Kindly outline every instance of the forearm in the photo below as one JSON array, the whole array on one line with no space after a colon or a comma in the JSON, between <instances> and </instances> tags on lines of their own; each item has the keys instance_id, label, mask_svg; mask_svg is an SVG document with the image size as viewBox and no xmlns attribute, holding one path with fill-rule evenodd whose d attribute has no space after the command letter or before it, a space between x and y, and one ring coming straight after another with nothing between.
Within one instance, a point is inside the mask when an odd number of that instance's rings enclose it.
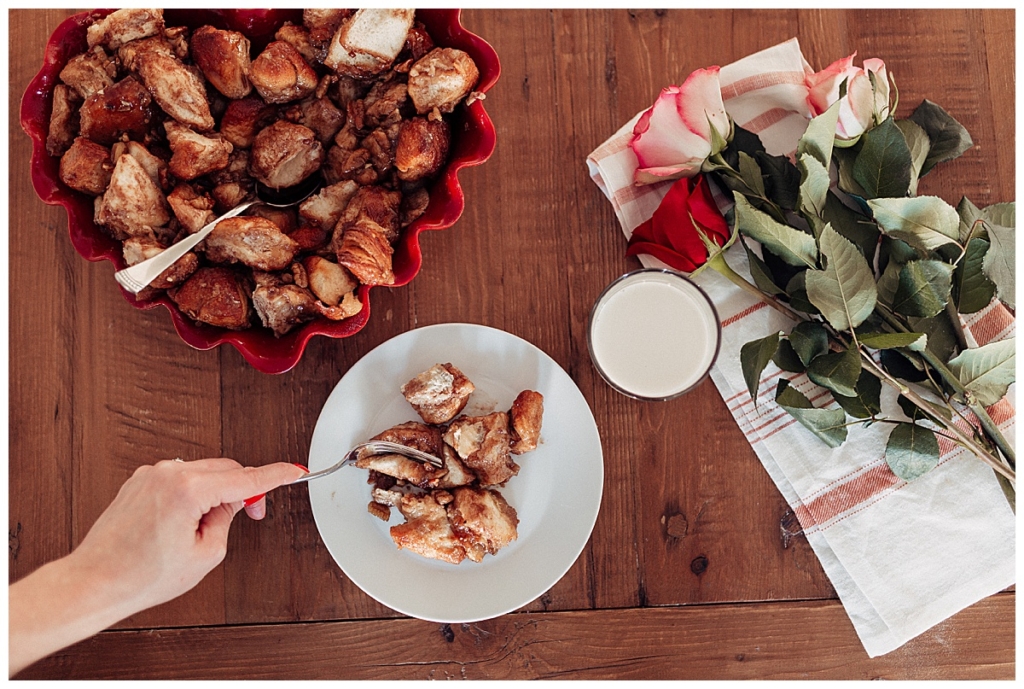
<instances>
[{"instance_id":1,"label":"forearm","mask_svg":"<svg viewBox=\"0 0 1024 689\"><path fill-rule=\"evenodd\" d=\"M137 611L109 575L90 566L74 554L47 564L9 587L9 677L14 675L32 663L63 648L90 637Z\"/></svg>"}]
</instances>

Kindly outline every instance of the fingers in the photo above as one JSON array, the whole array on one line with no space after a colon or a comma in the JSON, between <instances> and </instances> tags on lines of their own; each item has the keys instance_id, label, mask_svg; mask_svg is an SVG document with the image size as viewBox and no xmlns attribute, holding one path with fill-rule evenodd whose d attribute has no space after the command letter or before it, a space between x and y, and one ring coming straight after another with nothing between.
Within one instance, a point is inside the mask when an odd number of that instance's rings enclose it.
<instances>
[{"instance_id":1,"label":"fingers","mask_svg":"<svg viewBox=\"0 0 1024 689\"><path fill-rule=\"evenodd\" d=\"M257 501L245 505L244 510L249 517L254 520L262 520L266 515L266 500L265 496L261 496Z\"/></svg>"},{"instance_id":2,"label":"fingers","mask_svg":"<svg viewBox=\"0 0 1024 689\"><path fill-rule=\"evenodd\" d=\"M292 482L307 473L305 469L294 464L280 462L256 467L243 467L211 473L203 476L204 490L210 501L210 506L230 502L240 502Z\"/></svg>"}]
</instances>

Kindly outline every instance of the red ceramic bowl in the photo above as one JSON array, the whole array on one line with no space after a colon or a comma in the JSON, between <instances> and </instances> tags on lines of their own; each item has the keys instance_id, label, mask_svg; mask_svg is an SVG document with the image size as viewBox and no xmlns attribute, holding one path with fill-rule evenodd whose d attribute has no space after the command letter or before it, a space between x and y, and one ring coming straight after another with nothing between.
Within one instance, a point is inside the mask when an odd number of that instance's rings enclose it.
<instances>
[{"instance_id":1,"label":"red ceramic bowl","mask_svg":"<svg viewBox=\"0 0 1024 689\"><path fill-rule=\"evenodd\" d=\"M86 24L90 17L104 16L113 10L80 13L67 19L53 33L48 42L42 68L29 85L21 101L21 126L33 141L31 172L35 190L44 203L63 206L67 212L71 242L80 255L89 261L110 260L115 271L125 267L120 245L93 223L93 198L64 186L59 177L59 158L49 156L45 147L52 104L52 90L68 60L86 49ZM481 164L491 156L496 142L495 130L481 100L459 107L452 116L453 141L448 164L430 184L430 202L423 216L406 228L394 249L395 288L406 284L414 278L421 266L420 231L447 229L459 219L465 204L457 173L464 167ZM364 308L356 316L337 322L321 318L305 324L278 338L261 326L238 332L197 323L182 314L165 293L150 301L138 301L133 294L121 289L126 299L136 308L147 309L160 305L167 307L179 336L194 348L205 350L226 343L233 345L253 367L265 373L285 373L297 364L310 338L321 335L332 338L349 337L363 328L370 316L370 287L362 285L358 294ZM244 32L250 39L255 52L262 49L285 20L301 23L301 10L165 10L167 26L187 26L193 29L205 24ZM417 14L438 46L458 48L468 53L477 64L481 75L476 90L485 93L494 85L501 71L497 54L488 43L461 27L459 10L418 9Z\"/></svg>"}]
</instances>

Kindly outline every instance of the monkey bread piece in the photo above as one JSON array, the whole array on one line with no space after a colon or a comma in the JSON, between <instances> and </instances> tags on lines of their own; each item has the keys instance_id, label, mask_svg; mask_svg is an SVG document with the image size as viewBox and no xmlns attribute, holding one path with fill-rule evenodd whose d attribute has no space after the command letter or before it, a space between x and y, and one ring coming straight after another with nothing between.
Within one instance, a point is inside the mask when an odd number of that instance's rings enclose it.
<instances>
[{"instance_id":1,"label":"monkey bread piece","mask_svg":"<svg viewBox=\"0 0 1024 689\"><path fill-rule=\"evenodd\" d=\"M137 160L158 187L163 191L168 180L168 164L164 160L153 154L142 144L135 141L129 140L116 142L111 148L111 157L114 161L124 154L130 155Z\"/></svg>"},{"instance_id":2,"label":"monkey bread piece","mask_svg":"<svg viewBox=\"0 0 1024 689\"><path fill-rule=\"evenodd\" d=\"M540 393L530 390L525 390L520 392L514 401L509 412L510 422L510 451L515 454L521 454L536 449L541 430L543 411L543 397Z\"/></svg>"},{"instance_id":3,"label":"monkey bread piece","mask_svg":"<svg viewBox=\"0 0 1024 689\"><path fill-rule=\"evenodd\" d=\"M222 136L237 148L246 149L250 148L257 133L273 121L276 114L276 107L267 104L256 95L239 100L234 100L229 103L222 117L219 130Z\"/></svg>"},{"instance_id":4,"label":"monkey bread piece","mask_svg":"<svg viewBox=\"0 0 1024 689\"><path fill-rule=\"evenodd\" d=\"M409 182L417 181L436 174L445 163L449 149L450 133L448 124L442 119L432 121L424 117L413 117L402 123L395 151L395 163L399 179Z\"/></svg>"},{"instance_id":5,"label":"monkey bread piece","mask_svg":"<svg viewBox=\"0 0 1024 689\"><path fill-rule=\"evenodd\" d=\"M131 155L123 154L116 161L108 187L102 196L96 197L94 222L110 229L118 239L122 239L148 231L147 228L157 228L166 225L171 218L164 195L142 165Z\"/></svg>"},{"instance_id":6,"label":"monkey bread piece","mask_svg":"<svg viewBox=\"0 0 1024 689\"><path fill-rule=\"evenodd\" d=\"M237 262L261 271L276 271L288 268L298 251L298 244L282 232L274 222L258 216L245 216L228 218L220 221L204 241L204 252L208 260L215 263L232 263Z\"/></svg>"},{"instance_id":7,"label":"monkey bread piece","mask_svg":"<svg viewBox=\"0 0 1024 689\"><path fill-rule=\"evenodd\" d=\"M371 285L392 285L395 281L392 262L393 248L386 238L384 229L369 219L363 219L344 228L341 243L336 255L339 263L355 275L362 284Z\"/></svg>"},{"instance_id":8,"label":"monkey bread piece","mask_svg":"<svg viewBox=\"0 0 1024 689\"><path fill-rule=\"evenodd\" d=\"M329 234L317 225L303 224L287 235L299 244L299 249L301 253L312 252L317 252L326 248L329 240Z\"/></svg>"},{"instance_id":9,"label":"monkey bread piece","mask_svg":"<svg viewBox=\"0 0 1024 689\"><path fill-rule=\"evenodd\" d=\"M424 420L431 424L442 424L448 422L464 409L470 396L475 390L474 384L456 367L450 363L437 364L422 372L401 386L402 394Z\"/></svg>"},{"instance_id":10,"label":"monkey bread piece","mask_svg":"<svg viewBox=\"0 0 1024 689\"><path fill-rule=\"evenodd\" d=\"M138 56L136 61L138 73L160 107L177 121L201 131L207 131L213 128L215 123L211 113L204 84L196 69L186 67L182 62L171 56L154 51L148 51Z\"/></svg>"},{"instance_id":11,"label":"monkey bread piece","mask_svg":"<svg viewBox=\"0 0 1024 689\"><path fill-rule=\"evenodd\" d=\"M60 156L71 146L79 131L79 107L82 99L74 90L63 84L55 84L53 91L53 104L46 142L46 150L52 157Z\"/></svg>"},{"instance_id":12,"label":"monkey bread piece","mask_svg":"<svg viewBox=\"0 0 1024 689\"><path fill-rule=\"evenodd\" d=\"M400 444L432 455L441 459L444 445L440 429L414 421L410 421L392 427L374 436L370 441L380 441Z\"/></svg>"},{"instance_id":13,"label":"monkey bread piece","mask_svg":"<svg viewBox=\"0 0 1024 689\"><path fill-rule=\"evenodd\" d=\"M352 197L339 220L342 227L352 224L364 219L370 220L382 229L386 240L391 244L398 239L400 227L399 210L402 198L401 192L396 190L388 190L384 186L361 186Z\"/></svg>"},{"instance_id":14,"label":"monkey bread piece","mask_svg":"<svg viewBox=\"0 0 1024 689\"><path fill-rule=\"evenodd\" d=\"M353 464L358 468L366 469L398 479L412 485L422 488L426 487L442 474L444 470L436 468L431 465L396 454L384 454L382 455L370 455L357 459Z\"/></svg>"},{"instance_id":15,"label":"monkey bread piece","mask_svg":"<svg viewBox=\"0 0 1024 689\"><path fill-rule=\"evenodd\" d=\"M451 113L459 102L472 91L479 77L479 71L472 58L466 52L452 48L436 48L412 65L409 73L408 92L419 114L426 114L436 109L442 113Z\"/></svg>"},{"instance_id":16,"label":"monkey bread piece","mask_svg":"<svg viewBox=\"0 0 1024 689\"><path fill-rule=\"evenodd\" d=\"M249 80L266 102L279 104L301 99L313 93L318 83L318 78L315 72L296 49L289 43L282 41L274 41L269 44L252 63L249 73Z\"/></svg>"},{"instance_id":17,"label":"monkey bread piece","mask_svg":"<svg viewBox=\"0 0 1024 689\"><path fill-rule=\"evenodd\" d=\"M85 100L79 111L81 135L99 144L112 145L124 134L135 140L142 140L149 130L153 115L151 94L145 87L130 76L94 94Z\"/></svg>"},{"instance_id":18,"label":"monkey bread piece","mask_svg":"<svg viewBox=\"0 0 1024 689\"><path fill-rule=\"evenodd\" d=\"M322 62L326 56L329 46L335 34L343 21L352 15L354 11L350 9L303 9L303 25L308 31L309 42L314 54L314 61ZM287 40L280 37L276 37L280 40Z\"/></svg>"},{"instance_id":19,"label":"monkey bread piece","mask_svg":"<svg viewBox=\"0 0 1024 689\"><path fill-rule=\"evenodd\" d=\"M136 40L120 46L117 50L117 58L122 68L130 72L137 72L137 58L144 53L152 51L161 53L170 57L177 57L181 59L187 56L187 50L185 55L180 55L164 34Z\"/></svg>"},{"instance_id":20,"label":"monkey bread piece","mask_svg":"<svg viewBox=\"0 0 1024 689\"><path fill-rule=\"evenodd\" d=\"M485 416L475 417L462 416L453 420L444 435L444 441L453 447L465 465L477 475L481 485L489 486L502 484L518 473L519 467L512 459L509 446L508 415L504 412L495 412Z\"/></svg>"},{"instance_id":21,"label":"monkey bread piece","mask_svg":"<svg viewBox=\"0 0 1024 689\"><path fill-rule=\"evenodd\" d=\"M463 543L468 559L480 563L486 553L493 555L500 549L517 539L517 526L519 521L516 512L496 490L474 487L458 487L453 492L453 501L447 505L447 512L452 529Z\"/></svg>"},{"instance_id":22,"label":"monkey bread piece","mask_svg":"<svg viewBox=\"0 0 1024 689\"><path fill-rule=\"evenodd\" d=\"M132 41L160 34L164 29L163 9L141 9L129 8L117 10L89 26L86 35L89 48L101 44L112 50L116 50L122 45Z\"/></svg>"},{"instance_id":23,"label":"monkey bread piece","mask_svg":"<svg viewBox=\"0 0 1024 689\"><path fill-rule=\"evenodd\" d=\"M327 231L332 231L355 193L360 189L359 185L353 181L347 180L327 186L301 203L299 207L299 215L305 220Z\"/></svg>"},{"instance_id":24,"label":"monkey bread piece","mask_svg":"<svg viewBox=\"0 0 1024 689\"><path fill-rule=\"evenodd\" d=\"M242 99L251 92L252 86L249 81L250 59L250 41L242 34L235 31L220 30L210 26L202 26L194 31L191 38L191 53L193 60L213 87L229 99Z\"/></svg>"},{"instance_id":25,"label":"monkey bread piece","mask_svg":"<svg viewBox=\"0 0 1024 689\"><path fill-rule=\"evenodd\" d=\"M448 489L470 484L476 481L476 475L465 466L459 458L456 452L447 443L443 443L442 452L442 457L444 464L445 474L430 484L430 488Z\"/></svg>"},{"instance_id":26,"label":"monkey bread piece","mask_svg":"<svg viewBox=\"0 0 1024 689\"><path fill-rule=\"evenodd\" d=\"M114 166L110 152L107 148L82 137L77 137L61 158L59 169L60 179L71 188L93 195L103 194L109 184Z\"/></svg>"},{"instance_id":27,"label":"monkey bread piece","mask_svg":"<svg viewBox=\"0 0 1024 689\"><path fill-rule=\"evenodd\" d=\"M400 550L404 548L428 558L441 560L453 564L458 564L466 558L466 550L461 540L452 529L445 507L452 499L451 494L445 491L437 490L420 496L410 494L404 495L398 506L399 510L405 518L407 522L390 527L390 535Z\"/></svg>"},{"instance_id":28,"label":"monkey bread piece","mask_svg":"<svg viewBox=\"0 0 1024 689\"><path fill-rule=\"evenodd\" d=\"M101 46L95 46L90 50L71 58L59 74L61 81L75 90L83 99L87 98L113 84L118 70L113 58L107 55Z\"/></svg>"},{"instance_id":29,"label":"monkey bread piece","mask_svg":"<svg viewBox=\"0 0 1024 689\"><path fill-rule=\"evenodd\" d=\"M173 153L169 166L172 173L181 180L192 180L198 177L227 167L233 147L231 143L225 140L218 134L208 137L193 131L188 127L173 120L168 120L164 123L168 142Z\"/></svg>"},{"instance_id":30,"label":"monkey bread piece","mask_svg":"<svg viewBox=\"0 0 1024 689\"><path fill-rule=\"evenodd\" d=\"M319 313L316 299L309 291L294 284L286 284L278 277L268 273L254 273L257 285L252 295L253 305L264 326L271 329L277 338L284 335L297 325L315 318Z\"/></svg>"},{"instance_id":31,"label":"monkey bread piece","mask_svg":"<svg viewBox=\"0 0 1024 689\"><path fill-rule=\"evenodd\" d=\"M291 24L287 22L275 33L275 40L286 42L296 49L308 63L318 62L317 55L310 38L310 33L308 29L304 27Z\"/></svg>"},{"instance_id":32,"label":"monkey bread piece","mask_svg":"<svg viewBox=\"0 0 1024 689\"><path fill-rule=\"evenodd\" d=\"M179 223L183 227L191 234L196 233L216 218L213 212L214 200L207 194L201 194L191 185L184 183L179 183L167 196L167 201Z\"/></svg>"},{"instance_id":33,"label":"monkey bread piece","mask_svg":"<svg viewBox=\"0 0 1024 689\"><path fill-rule=\"evenodd\" d=\"M404 46L414 19L415 10L406 9L370 8L358 10L341 24L332 39L324 60L325 65L341 74L363 78L375 75L389 68Z\"/></svg>"},{"instance_id":34,"label":"monkey bread piece","mask_svg":"<svg viewBox=\"0 0 1024 689\"><path fill-rule=\"evenodd\" d=\"M357 289L359 284L349 271L340 265L320 256L307 256L302 262L307 274L309 288L321 302L329 306L338 306L342 301L345 295Z\"/></svg>"},{"instance_id":35,"label":"monkey bread piece","mask_svg":"<svg viewBox=\"0 0 1024 689\"><path fill-rule=\"evenodd\" d=\"M324 153L323 147L312 130L301 125L279 120L259 132L254 139L250 156L250 170L255 178L269 188L278 189L294 186L319 169L323 161Z\"/></svg>"},{"instance_id":36,"label":"monkey bread piece","mask_svg":"<svg viewBox=\"0 0 1024 689\"><path fill-rule=\"evenodd\" d=\"M235 330L249 328L252 311L248 295L251 291L251 286L247 278L234 270L226 267L204 267L199 269L179 287L168 290L168 294L182 312L198 322Z\"/></svg>"},{"instance_id":37,"label":"monkey bread piece","mask_svg":"<svg viewBox=\"0 0 1024 689\"><path fill-rule=\"evenodd\" d=\"M189 251L177 260L149 284L146 290L165 290L182 283L198 269L199 259L194 252ZM164 247L152 236L139 235L131 237L124 241L122 248L123 254L127 265L131 266L155 256L164 251ZM140 298L145 299L140 291Z\"/></svg>"},{"instance_id":38,"label":"monkey bread piece","mask_svg":"<svg viewBox=\"0 0 1024 689\"><path fill-rule=\"evenodd\" d=\"M321 143L329 145L346 121L346 116L327 96L317 98L306 98L299 103L301 114L301 123L314 131Z\"/></svg>"}]
</instances>

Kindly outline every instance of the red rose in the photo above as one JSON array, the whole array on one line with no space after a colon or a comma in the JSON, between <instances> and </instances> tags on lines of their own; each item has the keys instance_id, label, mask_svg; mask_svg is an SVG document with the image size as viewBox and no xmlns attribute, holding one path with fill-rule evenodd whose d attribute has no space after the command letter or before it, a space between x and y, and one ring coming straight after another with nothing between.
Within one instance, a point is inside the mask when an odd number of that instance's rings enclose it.
<instances>
[{"instance_id":1,"label":"red rose","mask_svg":"<svg viewBox=\"0 0 1024 689\"><path fill-rule=\"evenodd\" d=\"M628 242L627 255L648 254L662 261L674 269L689 273L704 264L708 258L708 251L698 232L697 227L713 242L722 247L730 237L730 229L713 199L709 185L704 175L679 179L672 186L651 218L635 229Z\"/></svg>"}]
</instances>

